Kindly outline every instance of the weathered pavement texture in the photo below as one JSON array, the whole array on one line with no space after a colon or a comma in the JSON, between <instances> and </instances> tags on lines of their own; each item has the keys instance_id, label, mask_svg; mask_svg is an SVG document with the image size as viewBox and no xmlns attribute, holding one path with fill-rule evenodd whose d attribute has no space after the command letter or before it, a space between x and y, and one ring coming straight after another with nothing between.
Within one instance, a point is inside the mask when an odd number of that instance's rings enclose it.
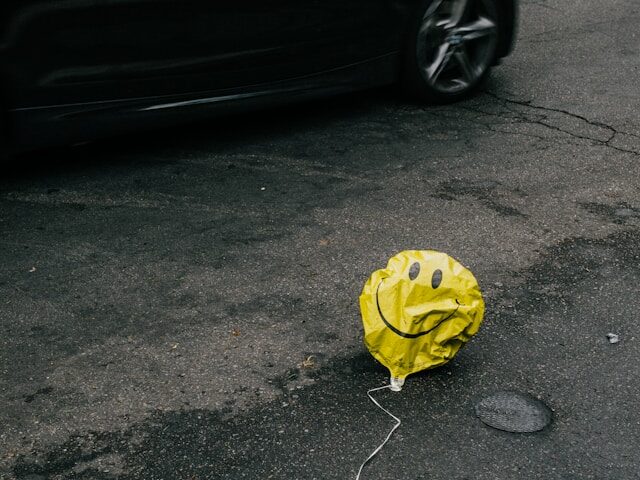
<instances>
[{"instance_id":1,"label":"weathered pavement texture","mask_svg":"<svg viewBox=\"0 0 640 480\"><path fill-rule=\"evenodd\" d=\"M24 159L0 179L0 477L12 479L349 479L394 423L366 398L366 389L386 383L386 373L363 348L357 298L366 277L400 249L431 248L449 252L472 270L486 293L487 315L481 332L448 366L410 378L402 393L379 393L378 399L405 422L362 476L367 479L640 479L640 331L640 89L640 4L634 0L522 1L519 42L513 55L497 68L483 93L454 106L428 107L409 103L386 91L375 91L59 151L41 152ZM554 423L541 433L516 435L491 429L474 417L473 404L496 390L512 390L537 396L554 410ZM606 334L619 334L619 344L609 344Z\"/></svg>"}]
</instances>

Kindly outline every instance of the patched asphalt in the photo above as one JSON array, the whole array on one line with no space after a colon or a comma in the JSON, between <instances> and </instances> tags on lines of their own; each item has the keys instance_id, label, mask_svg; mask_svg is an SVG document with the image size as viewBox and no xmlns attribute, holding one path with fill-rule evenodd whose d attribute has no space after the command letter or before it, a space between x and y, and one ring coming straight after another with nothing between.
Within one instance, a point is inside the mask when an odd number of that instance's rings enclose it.
<instances>
[{"instance_id":1,"label":"patched asphalt","mask_svg":"<svg viewBox=\"0 0 640 480\"><path fill-rule=\"evenodd\" d=\"M353 479L361 462L382 440L394 422L368 400L366 390L386 383L388 374L364 349L357 297L368 275L401 249L432 248L450 253L473 271L485 294L487 312L482 330L454 361L444 367L410 377L401 393L381 392L376 397L404 421L385 449L365 468L362 479L640 479L639 339L640 283L640 96L637 91L640 7L633 1L522 1L519 43L480 94L457 105L434 107L412 104L385 89L66 149L40 152L20 159L0 179L0 333L0 478L23 479ZM552 409L552 422L540 432L519 434L496 430L480 422L474 408L482 399L501 391L530 394Z\"/></svg>"}]
</instances>

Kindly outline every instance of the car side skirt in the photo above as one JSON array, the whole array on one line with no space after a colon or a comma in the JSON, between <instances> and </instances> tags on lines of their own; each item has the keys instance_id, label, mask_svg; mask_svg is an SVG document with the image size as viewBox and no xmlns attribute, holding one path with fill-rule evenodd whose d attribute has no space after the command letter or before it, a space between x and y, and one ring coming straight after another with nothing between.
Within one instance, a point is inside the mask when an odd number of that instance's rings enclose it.
<instances>
[{"instance_id":1,"label":"car side skirt","mask_svg":"<svg viewBox=\"0 0 640 480\"><path fill-rule=\"evenodd\" d=\"M84 141L208 118L215 116L296 102L389 84L397 81L398 69L398 52L392 52L372 59L318 74L270 84L260 84L221 91L200 92L186 95L135 98L103 102L97 102L14 109L9 112L8 119L11 125L13 151L17 152Z\"/></svg>"}]
</instances>

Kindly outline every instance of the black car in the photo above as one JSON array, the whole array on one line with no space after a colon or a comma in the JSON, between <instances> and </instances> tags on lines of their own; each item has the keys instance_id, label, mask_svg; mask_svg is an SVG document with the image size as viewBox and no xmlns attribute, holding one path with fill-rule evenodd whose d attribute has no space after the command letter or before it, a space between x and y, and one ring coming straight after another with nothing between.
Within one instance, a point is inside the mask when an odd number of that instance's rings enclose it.
<instances>
[{"instance_id":1,"label":"black car","mask_svg":"<svg viewBox=\"0 0 640 480\"><path fill-rule=\"evenodd\" d=\"M230 2L207 0L3 0L0 7L0 129L5 145L14 150L72 142L234 110L342 92L400 81L406 90L429 102L452 102L470 93L513 46L517 0L237 0Z\"/></svg>"}]
</instances>

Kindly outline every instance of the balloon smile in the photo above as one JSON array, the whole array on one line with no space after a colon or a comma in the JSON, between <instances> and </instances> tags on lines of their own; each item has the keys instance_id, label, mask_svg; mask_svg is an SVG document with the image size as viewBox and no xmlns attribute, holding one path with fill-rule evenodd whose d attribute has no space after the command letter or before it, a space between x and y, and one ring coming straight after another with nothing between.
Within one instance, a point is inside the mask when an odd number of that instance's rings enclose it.
<instances>
[{"instance_id":1,"label":"balloon smile","mask_svg":"<svg viewBox=\"0 0 640 480\"><path fill-rule=\"evenodd\" d=\"M376 289L376 303L379 314L385 325L392 331L398 335L405 338L417 338L421 336L425 335L431 332L435 329L441 324L452 317L456 314L461 304L457 299L455 300L457 305L454 311L445 317L441 319L433 326L427 330L422 331L415 333L404 332L393 326L385 317L380 306L379 299L379 289L385 279L383 278L379 283Z\"/></svg>"}]
</instances>

